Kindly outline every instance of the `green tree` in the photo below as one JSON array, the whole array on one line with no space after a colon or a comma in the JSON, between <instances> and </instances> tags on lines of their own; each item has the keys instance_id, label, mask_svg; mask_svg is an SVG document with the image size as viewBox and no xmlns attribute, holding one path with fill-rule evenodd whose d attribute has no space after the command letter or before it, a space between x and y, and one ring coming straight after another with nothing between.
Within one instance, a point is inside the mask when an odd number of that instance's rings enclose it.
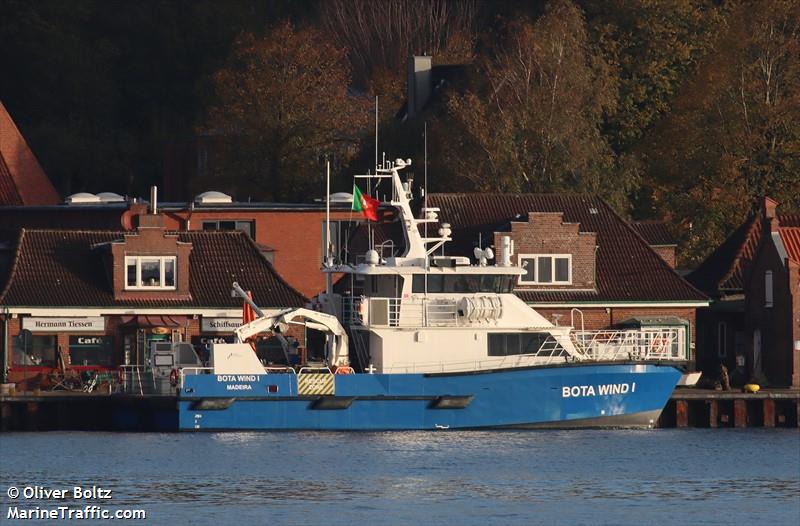
<instances>
[{"instance_id":1,"label":"green tree","mask_svg":"<svg viewBox=\"0 0 800 526\"><path fill-rule=\"evenodd\" d=\"M721 241L727 233L737 226L763 195L768 195L790 207L800 207L800 5L793 1L771 0L754 12L749 3L736 4L727 18L726 26L714 43L712 50L685 84L673 104L672 112L650 134L645 148L647 171L657 188L656 202L683 235L685 263L697 261Z\"/></svg>"},{"instance_id":2,"label":"green tree","mask_svg":"<svg viewBox=\"0 0 800 526\"><path fill-rule=\"evenodd\" d=\"M619 93L617 109L609 118L604 131L616 152L629 150L643 135L648 128L670 111L670 104L686 75L692 72L698 62L706 53L721 21L723 9L711 0L676 0L669 2L658 0L586 0L584 4L593 47L601 50L619 79Z\"/></svg>"},{"instance_id":3,"label":"green tree","mask_svg":"<svg viewBox=\"0 0 800 526\"><path fill-rule=\"evenodd\" d=\"M210 108L206 131L217 138L219 156L214 161L214 182L239 195L271 200L306 200L312 195L319 195L323 173L319 158L328 155L340 164L348 161L356 153L370 118L371 100L350 94L350 70L345 51L328 40L323 32L312 27L297 29L287 22L277 26L262 39L245 33L238 41L227 67L214 74L213 83L219 103Z\"/></svg>"},{"instance_id":4,"label":"green tree","mask_svg":"<svg viewBox=\"0 0 800 526\"><path fill-rule=\"evenodd\" d=\"M463 94L453 94L448 101L450 126L441 125L447 132L444 142L448 164L456 168L456 173L468 178L475 189L483 191L533 192L581 191L597 192L612 200L619 207L624 208L624 196L636 185L633 179L620 180L619 174L630 175L630 171L616 170L613 152L601 134L603 120L614 111L616 102L616 82L608 65L597 51L591 48L582 12L569 0L556 0L548 4L544 14L534 22L523 20L509 26L507 43L496 57L484 60L480 65L485 84Z\"/></svg>"}]
</instances>

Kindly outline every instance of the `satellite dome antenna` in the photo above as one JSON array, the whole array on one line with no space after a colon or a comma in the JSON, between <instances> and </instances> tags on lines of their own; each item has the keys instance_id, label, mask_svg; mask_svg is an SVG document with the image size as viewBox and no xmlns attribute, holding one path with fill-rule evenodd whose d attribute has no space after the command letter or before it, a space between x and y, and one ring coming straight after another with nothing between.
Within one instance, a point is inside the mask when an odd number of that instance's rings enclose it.
<instances>
[{"instance_id":1,"label":"satellite dome antenna","mask_svg":"<svg viewBox=\"0 0 800 526\"><path fill-rule=\"evenodd\" d=\"M489 260L494 258L494 254L493 250L489 247L485 249L481 249L480 247L475 247L473 252L475 257L479 262L480 267L486 266Z\"/></svg>"}]
</instances>

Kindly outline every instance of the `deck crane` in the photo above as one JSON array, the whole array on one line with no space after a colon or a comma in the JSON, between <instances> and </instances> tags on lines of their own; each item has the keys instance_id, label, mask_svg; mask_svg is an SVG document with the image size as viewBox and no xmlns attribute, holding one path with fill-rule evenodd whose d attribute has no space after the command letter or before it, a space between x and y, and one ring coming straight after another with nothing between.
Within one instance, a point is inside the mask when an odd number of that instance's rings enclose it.
<instances>
[{"instance_id":1,"label":"deck crane","mask_svg":"<svg viewBox=\"0 0 800 526\"><path fill-rule=\"evenodd\" d=\"M326 333L327 337L326 359L327 365L334 367L349 366L348 336L345 329L335 316L314 310L303 308L286 309L273 315L266 315L235 281L232 286L232 292L251 306L258 317L254 320L241 326L233 331L239 343L244 343L249 338L260 333L269 332L275 335L280 341L288 361L288 348L289 344L283 335L291 323L304 325L308 328Z\"/></svg>"}]
</instances>

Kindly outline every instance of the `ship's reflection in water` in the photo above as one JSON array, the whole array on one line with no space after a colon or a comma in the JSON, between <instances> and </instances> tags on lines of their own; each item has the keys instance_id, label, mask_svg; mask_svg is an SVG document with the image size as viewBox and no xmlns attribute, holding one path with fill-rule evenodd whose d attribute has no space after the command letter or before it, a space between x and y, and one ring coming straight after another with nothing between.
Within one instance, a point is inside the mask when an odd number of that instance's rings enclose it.
<instances>
[{"instance_id":1,"label":"ship's reflection in water","mask_svg":"<svg viewBox=\"0 0 800 526\"><path fill-rule=\"evenodd\" d=\"M113 490L113 501L89 503L113 507L134 506L146 509L153 523L232 524L270 523L337 524L370 523L401 524L718 524L725 520L750 520L768 524L800 524L800 438L796 430L692 430L640 431L518 431L378 433L226 433L168 434L28 433L0 435L3 463L0 473L1 487L35 485L51 488L98 485ZM44 506L52 503L29 501L17 505ZM10 502L2 490L3 515ZM66 500L58 504L88 504Z\"/></svg>"}]
</instances>

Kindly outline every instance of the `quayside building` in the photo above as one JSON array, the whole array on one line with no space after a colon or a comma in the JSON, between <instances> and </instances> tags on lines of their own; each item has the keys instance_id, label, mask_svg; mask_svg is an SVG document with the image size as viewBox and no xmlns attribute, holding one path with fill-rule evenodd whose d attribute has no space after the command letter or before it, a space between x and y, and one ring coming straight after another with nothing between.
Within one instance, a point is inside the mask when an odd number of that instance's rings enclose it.
<instances>
[{"instance_id":1,"label":"quayside building","mask_svg":"<svg viewBox=\"0 0 800 526\"><path fill-rule=\"evenodd\" d=\"M242 323L242 301L231 296L231 284L236 281L252 293L254 300L268 312L305 305L306 298L279 275L253 240L241 231L172 231L165 228L162 214L141 215L137 228L132 231L23 229L19 232L5 285L0 295L4 349L3 357L8 382L16 384L19 391L51 388L54 372L68 368L79 372L84 370L117 371L124 366L145 365L148 346L154 341L191 342L200 353L209 341L233 341L232 331ZM260 356L266 363L279 345L266 340L259 347Z\"/></svg>"}]
</instances>

